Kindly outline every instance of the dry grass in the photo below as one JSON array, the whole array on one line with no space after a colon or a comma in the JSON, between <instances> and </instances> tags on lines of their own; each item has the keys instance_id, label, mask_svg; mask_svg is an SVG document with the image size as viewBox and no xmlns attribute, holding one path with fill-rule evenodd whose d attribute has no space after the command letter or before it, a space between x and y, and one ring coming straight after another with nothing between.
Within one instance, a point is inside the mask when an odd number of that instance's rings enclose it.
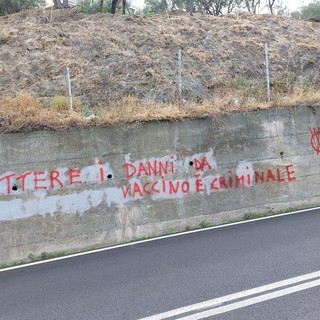
<instances>
[{"instance_id":1,"label":"dry grass","mask_svg":"<svg viewBox=\"0 0 320 320\"><path fill-rule=\"evenodd\" d=\"M0 29L0 44L6 43L9 40L10 36L10 29L7 27L5 27Z\"/></svg>"},{"instance_id":2,"label":"dry grass","mask_svg":"<svg viewBox=\"0 0 320 320\"><path fill-rule=\"evenodd\" d=\"M199 49L192 48L188 50L187 53L188 54L194 59L196 59L205 64L208 60L209 61L212 55L207 51Z\"/></svg>"},{"instance_id":3,"label":"dry grass","mask_svg":"<svg viewBox=\"0 0 320 320\"><path fill-rule=\"evenodd\" d=\"M304 88L296 88L293 92L292 94L283 96L280 94L275 95L272 102L272 106L279 107L303 106L310 105L319 105L320 103L320 90L317 89L312 87L306 87Z\"/></svg>"},{"instance_id":4,"label":"dry grass","mask_svg":"<svg viewBox=\"0 0 320 320\"><path fill-rule=\"evenodd\" d=\"M178 121L190 118L198 118L220 114L252 111L275 108L283 108L306 105L315 105L320 104L320 91L312 88L307 88L303 89L296 89L293 93L285 95L279 93L274 96L273 100L269 103L265 101L265 94L264 99L251 97L247 96L243 91L235 91L233 97L229 94L220 96L214 99L201 102L203 103L189 102L175 103L169 104L141 101L134 97L127 97L120 102L111 109L103 113L99 121L102 124L106 124L111 126L126 123L154 121Z\"/></svg>"},{"instance_id":5,"label":"dry grass","mask_svg":"<svg viewBox=\"0 0 320 320\"><path fill-rule=\"evenodd\" d=\"M85 126L87 123L83 116L77 113L73 113L61 116L56 112L52 110L43 108L39 100L25 93L20 92L14 97L5 96L0 99L0 133L17 132L26 132L36 130L51 129L53 130L76 126Z\"/></svg>"},{"instance_id":6,"label":"dry grass","mask_svg":"<svg viewBox=\"0 0 320 320\"><path fill-rule=\"evenodd\" d=\"M17 132L27 132L35 130L61 130L72 127L82 127L102 125L114 126L127 123L157 121L180 121L184 119L207 117L215 117L219 114L243 112L275 108L285 108L297 106L314 105L320 105L320 91L311 87L297 88L289 94L277 93L273 94L273 100L269 103L265 101L265 95L262 97L256 97L250 96L243 90L233 90L233 95L222 93L214 99L200 102L184 101L180 103L157 103L153 101L143 101L131 96L126 97L107 110L102 108L96 108L94 117L86 117L79 109L74 113L57 112L57 108L44 108L38 100L25 93L19 93L14 97L2 97L0 100L0 133Z\"/></svg>"}]
</instances>

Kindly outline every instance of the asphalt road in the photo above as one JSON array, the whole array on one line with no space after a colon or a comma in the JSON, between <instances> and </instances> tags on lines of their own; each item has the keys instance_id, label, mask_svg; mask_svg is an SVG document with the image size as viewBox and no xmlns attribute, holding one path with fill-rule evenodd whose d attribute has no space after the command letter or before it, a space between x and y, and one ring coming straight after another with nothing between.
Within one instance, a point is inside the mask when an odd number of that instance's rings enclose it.
<instances>
[{"instance_id":1,"label":"asphalt road","mask_svg":"<svg viewBox=\"0 0 320 320\"><path fill-rule=\"evenodd\" d=\"M206 319L254 319L276 319L305 320L320 319L320 273L294 283L274 285L273 289L247 294L243 291L304 275L320 271L320 210L306 212L219 228L142 243L86 255L0 272L0 320L42 320L61 319L65 320L126 319L131 320L144 318L159 314L153 319L164 319L163 312L215 299L241 292L242 297L221 303L214 307L199 307L191 312L179 313L167 319L196 319L196 313L209 312L216 308ZM291 293L269 299L269 296L288 291ZM310 283L311 287L304 290L298 289Z\"/></svg>"}]
</instances>

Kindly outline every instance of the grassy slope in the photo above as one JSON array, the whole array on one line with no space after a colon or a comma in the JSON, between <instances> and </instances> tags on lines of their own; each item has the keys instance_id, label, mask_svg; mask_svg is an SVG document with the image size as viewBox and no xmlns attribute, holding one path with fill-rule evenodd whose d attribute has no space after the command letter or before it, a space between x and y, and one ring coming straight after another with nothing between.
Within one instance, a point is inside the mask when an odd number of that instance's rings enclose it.
<instances>
[{"instance_id":1,"label":"grassy slope","mask_svg":"<svg viewBox=\"0 0 320 320\"><path fill-rule=\"evenodd\" d=\"M168 13L148 18L97 14L85 16L72 10L34 10L0 18L0 118L0 132L23 131L46 128L98 124L116 124L125 122L182 118L216 114L220 112L231 112L283 106L319 103L320 24L294 20L279 16L240 14L217 17L196 15L192 17L180 12ZM269 42L273 102L266 103L265 85L264 42ZM71 69L73 94L77 99L77 113L67 115L67 99L58 99L57 96L67 96L66 75L66 65ZM177 100L177 51L180 46L183 53L183 87L182 100ZM88 121L82 116L94 112L99 119Z\"/></svg>"}]
</instances>

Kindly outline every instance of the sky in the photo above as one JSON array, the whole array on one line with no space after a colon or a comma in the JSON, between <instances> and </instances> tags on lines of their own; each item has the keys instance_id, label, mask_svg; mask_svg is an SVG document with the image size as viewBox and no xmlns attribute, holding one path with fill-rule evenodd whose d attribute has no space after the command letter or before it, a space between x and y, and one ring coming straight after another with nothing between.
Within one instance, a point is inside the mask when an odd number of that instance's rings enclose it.
<instances>
[{"instance_id":1,"label":"sky","mask_svg":"<svg viewBox=\"0 0 320 320\"><path fill-rule=\"evenodd\" d=\"M313 0L282 0L283 3L286 4L290 11L294 11L298 8L305 5L307 5ZM131 0L131 6L135 8L143 8L144 0ZM262 4L264 1L262 0Z\"/></svg>"},{"instance_id":2,"label":"sky","mask_svg":"<svg viewBox=\"0 0 320 320\"><path fill-rule=\"evenodd\" d=\"M313 1L310 0L287 0L282 2L285 3L289 9L290 11L294 11L298 8L302 6L308 5L308 4Z\"/></svg>"}]
</instances>

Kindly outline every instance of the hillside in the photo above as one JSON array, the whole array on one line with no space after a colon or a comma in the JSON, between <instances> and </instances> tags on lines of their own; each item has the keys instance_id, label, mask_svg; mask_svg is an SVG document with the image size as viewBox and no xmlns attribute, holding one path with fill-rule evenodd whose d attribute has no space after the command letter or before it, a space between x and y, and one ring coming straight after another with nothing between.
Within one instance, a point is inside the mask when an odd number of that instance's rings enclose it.
<instances>
[{"instance_id":1,"label":"hillside","mask_svg":"<svg viewBox=\"0 0 320 320\"><path fill-rule=\"evenodd\" d=\"M220 101L235 101L237 106L242 101L256 104L266 101L265 87L264 43L269 42L270 73L275 102L280 97L294 94L298 90L312 89L313 94L319 85L320 57L320 23L300 21L280 16L241 14L224 15L219 17L195 15L191 17L182 12L173 12L146 18L138 16L112 16L108 14L84 15L74 9L66 10L45 10L27 11L0 18L0 97L14 96L18 92L22 91L37 99L43 106L50 106L55 97L67 95L66 67L70 66L72 81L72 94L79 100L79 104L88 111L94 108L110 109L124 99L135 99L134 105L141 100L150 103L172 103L177 100L178 47L182 48L182 62L183 102L202 103L216 99ZM309 103L317 103L318 96Z\"/></svg>"}]
</instances>

